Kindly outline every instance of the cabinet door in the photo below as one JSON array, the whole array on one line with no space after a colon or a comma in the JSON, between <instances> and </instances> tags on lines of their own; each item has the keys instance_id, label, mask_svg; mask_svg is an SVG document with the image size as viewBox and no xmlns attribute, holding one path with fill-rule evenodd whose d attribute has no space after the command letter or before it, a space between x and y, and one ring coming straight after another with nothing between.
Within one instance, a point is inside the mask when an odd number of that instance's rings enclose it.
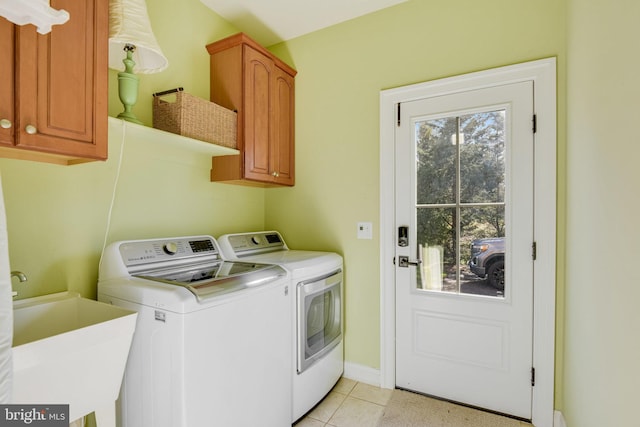
<instances>
[{"instance_id":1,"label":"cabinet door","mask_svg":"<svg viewBox=\"0 0 640 427\"><path fill-rule=\"evenodd\" d=\"M5 145L13 145L13 135L15 127L14 110L14 52L15 40L14 31L15 25L0 16L0 119L3 125L0 128L0 144Z\"/></svg>"},{"instance_id":2,"label":"cabinet door","mask_svg":"<svg viewBox=\"0 0 640 427\"><path fill-rule=\"evenodd\" d=\"M271 133L271 157L270 162L272 170L273 181L278 184L287 185L294 185L294 84L294 78L290 75L277 67L274 67L273 73L274 79L271 102L272 120Z\"/></svg>"},{"instance_id":3,"label":"cabinet door","mask_svg":"<svg viewBox=\"0 0 640 427\"><path fill-rule=\"evenodd\" d=\"M269 162L270 158L269 145L271 116L269 107L273 66L272 60L249 46L244 46L245 74L244 125L244 150L245 178L260 181L267 182L272 180Z\"/></svg>"},{"instance_id":4,"label":"cabinet door","mask_svg":"<svg viewBox=\"0 0 640 427\"><path fill-rule=\"evenodd\" d=\"M18 146L74 157L105 159L107 155L107 34L108 5L107 0L51 0L51 6L56 9L65 9L71 14L68 23L55 26L48 35L38 35L32 25L21 26L18 31L17 82L19 129L16 133ZM32 134L26 131L27 126L34 126L37 131Z\"/></svg>"}]
</instances>

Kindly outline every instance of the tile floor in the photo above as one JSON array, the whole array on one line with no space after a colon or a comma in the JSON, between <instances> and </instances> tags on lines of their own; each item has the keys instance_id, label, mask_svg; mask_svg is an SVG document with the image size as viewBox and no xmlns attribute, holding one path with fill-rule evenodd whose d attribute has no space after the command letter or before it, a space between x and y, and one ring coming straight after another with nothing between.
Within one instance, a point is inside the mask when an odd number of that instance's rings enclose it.
<instances>
[{"instance_id":1,"label":"tile floor","mask_svg":"<svg viewBox=\"0 0 640 427\"><path fill-rule=\"evenodd\" d=\"M394 390L384 389L345 378L341 378L332 391L314 408L304 417L296 423L294 427L375 427L380 423L385 413L386 407L394 394ZM405 395L400 398L412 400L411 406L419 411L423 411L422 416L418 413L408 414L405 422L402 413L390 421L385 419L385 425L454 427L470 426L509 426L532 427L530 424L448 403L411 393L396 391ZM425 416L424 411L443 411L455 416L437 416L438 421L421 421L432 416ZM464 415L455 417L458 412ZM443 405L449 405L445 407L437 408ZM401 412L407 409L401 407Z\"/></svg>"},{"instance_id":2,"label":"tile floor","mask_svg":"<svg viewBox=\"0 0 640 427\"><path fill-rule=\"evenodd\" d=\"M332 426L339 427L359 427L376 426L383 415L385 406L391 397L393 390L384 389L345 378L341 378L329 394L311 411L303 418L294 425L298 427L328 427Z\"/></svg>"}]
</instances>

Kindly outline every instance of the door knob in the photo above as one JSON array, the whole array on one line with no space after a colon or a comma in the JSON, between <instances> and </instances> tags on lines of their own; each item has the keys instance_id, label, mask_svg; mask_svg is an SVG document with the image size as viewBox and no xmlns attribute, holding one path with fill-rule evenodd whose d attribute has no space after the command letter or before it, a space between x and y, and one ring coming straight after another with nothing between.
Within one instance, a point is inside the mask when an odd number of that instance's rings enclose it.
<instances>
[{"instance_id":1,"label":"door knob","mask_svg":"<svg viewBox=\"0 0 640 427\"><path fill-rule=\"evenodd\" d=\"M25 132L28 134L33 135L37 133L37 129L35 126L31 125L27 125L25 128Z\"/></svg>"},{"instance_id":2,"label":"door knob","mask_svg":"<svg viewBox=\"0 0 640 427\"><path fill-rule=\"evenodd\" d=\"M8 129L12 127L12 123L10 120L6 119L0 119L0 127L4 129Z\"/></svg>"},{"instance_id":3,"label":"door knob","mask_svg":"<svg viewBox=\"0 0 640 427\"><path fill-rule=\"evenodd\" d=\"M402 267L407 268L410 266L417 266L421 265L422 261L423 260L417 259L419 260L410 260L408 256L400 256L398 257L399 263L399 267Z\"/></svg>"}]
</instances>

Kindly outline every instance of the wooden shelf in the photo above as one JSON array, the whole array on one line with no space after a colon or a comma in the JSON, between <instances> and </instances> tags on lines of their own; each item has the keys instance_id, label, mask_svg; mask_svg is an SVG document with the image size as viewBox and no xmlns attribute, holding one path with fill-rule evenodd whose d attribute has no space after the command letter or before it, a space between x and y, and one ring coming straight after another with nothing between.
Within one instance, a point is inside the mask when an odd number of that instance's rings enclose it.
<instances>
[{"instance_id":1,"label":"wooden shelf","mask_svg":"<svg viewBox=\"0 0 640 427\"><path fill-rule=\"evenodd\" d=\"M118 133L122 132L123 126L127 137L146 139L152 139L154 143L167 144L180 147L190 151L197 152L211 156L216 156L239 155L239 150L210 143L153 128L129 122L113 117L108 117L109 127L109 133Z\"/></svg>"}]
</instances>

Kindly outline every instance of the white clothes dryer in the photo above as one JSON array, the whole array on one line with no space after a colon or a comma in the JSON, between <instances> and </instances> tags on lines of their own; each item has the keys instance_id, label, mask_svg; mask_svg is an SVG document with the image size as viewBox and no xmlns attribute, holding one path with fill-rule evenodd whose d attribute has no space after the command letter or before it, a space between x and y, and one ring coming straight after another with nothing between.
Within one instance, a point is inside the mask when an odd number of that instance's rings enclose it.
<instances>
[{"instance_id":1,"label":"white clothes dryer","mask_svg":"<svg viewBox=\"0 0 640 427\"><path fill-rule=\"evenodd\" d=\"M336 253L298 250L290 250L279 233L275 231L229 234L217 238L221 253L224 259L229 260L280 265L289 272L293 291L291 295L291 319L294 326L292 353L294 364L292 383L292 423L297 420L310 410L326 396L342 375L344 367L343 346L343 258Z\"/></svg>"},{"instance_id":2,"label":"white clothes dryer","mask_svg":"<svg viewBox=\"0 0 640 427\"><path fill-rule=\"evenodd\" d=\"M254 263L228 262L221 259L216 241L210 236L189 237L116 242L105 249L99 273L98 300L137 311L138 319L124 377L118 409L118 425L122 427L195 427L204 426L281 427L290 424L291 404L291 384L282 378L289 378L292 367L289 283L286 270L278 266Z\"/></svg>"}]
</instances>

